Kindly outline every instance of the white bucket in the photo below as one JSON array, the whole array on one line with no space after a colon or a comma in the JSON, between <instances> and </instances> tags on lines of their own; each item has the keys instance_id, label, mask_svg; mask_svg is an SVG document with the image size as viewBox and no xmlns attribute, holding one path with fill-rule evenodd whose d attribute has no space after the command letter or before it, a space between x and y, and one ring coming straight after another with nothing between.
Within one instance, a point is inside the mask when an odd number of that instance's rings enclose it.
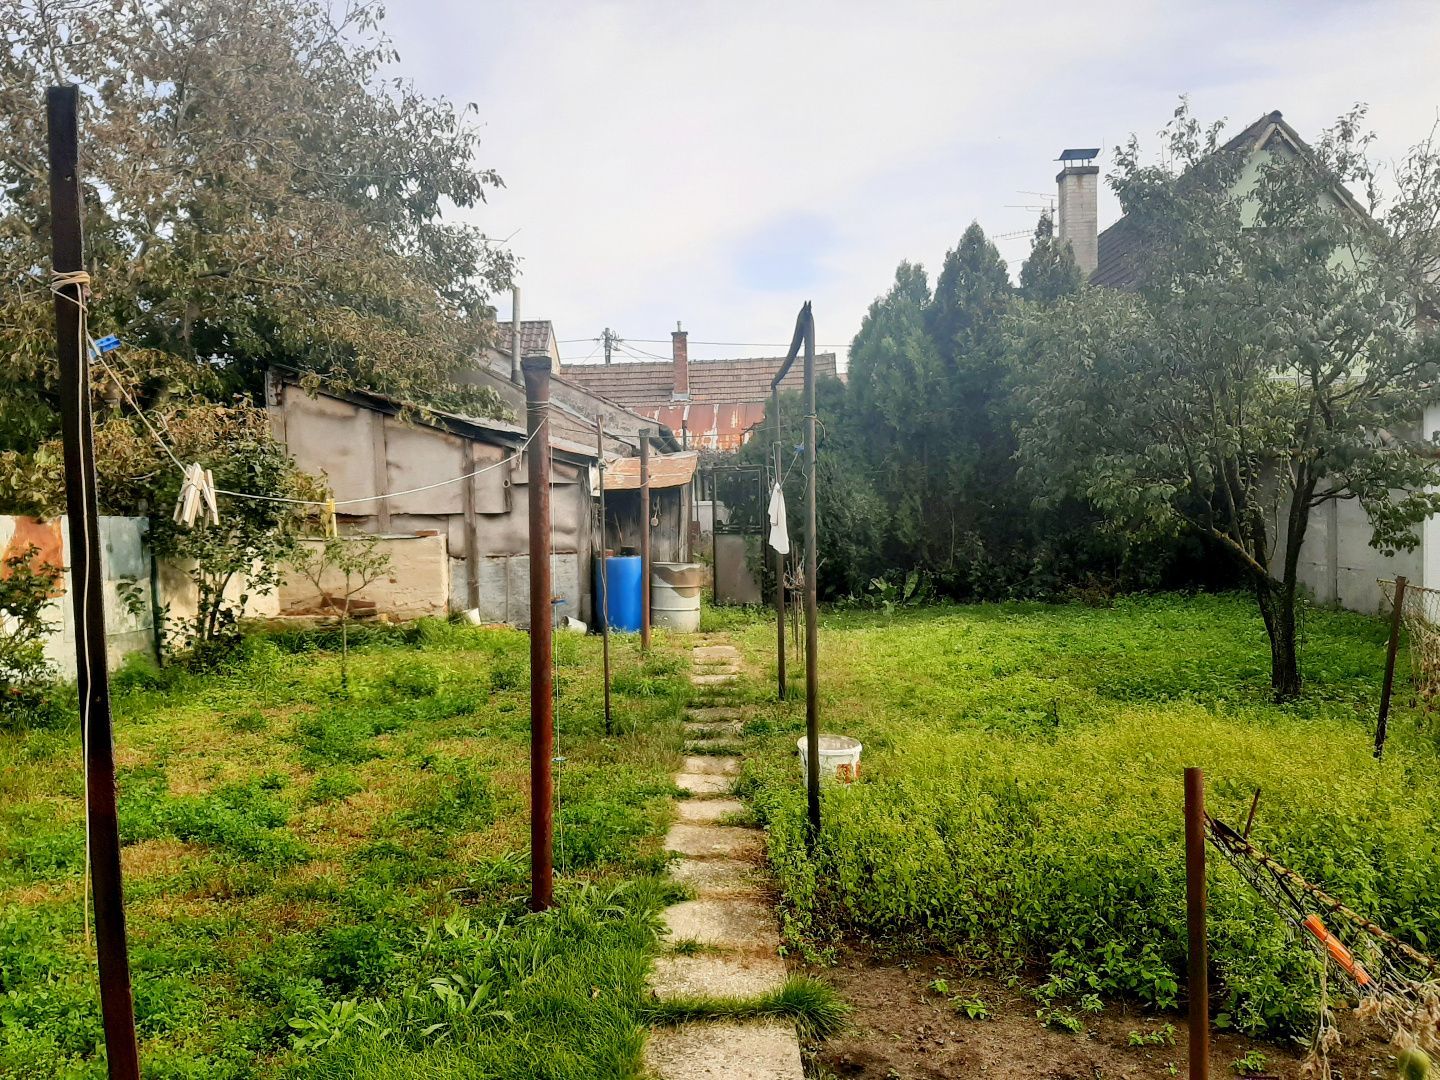
<instances>
[{"instance_id":1,"label":"white bucket","mask_svg":"<svg viewBox=\"0 0 1440 1080\"><path fill-rule=\"evenodd\" d=\"M820 734L818 738L820 779L823 783L828 780L850 783L858 778L861 754L863 747L859 741L851 737ZM802 779L808 778L807 737L803 736L796 740L800 758Z\"/></svg>"}]
</instances>

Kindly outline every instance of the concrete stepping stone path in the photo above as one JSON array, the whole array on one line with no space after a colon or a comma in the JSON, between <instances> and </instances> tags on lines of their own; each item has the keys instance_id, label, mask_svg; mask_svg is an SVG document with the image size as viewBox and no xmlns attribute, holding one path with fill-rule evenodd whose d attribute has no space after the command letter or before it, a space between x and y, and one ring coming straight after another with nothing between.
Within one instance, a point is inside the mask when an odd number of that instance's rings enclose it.
<instances>
[{"instance_id":1,"label":"concrete stepping stone path","mask_svg":"<svg viewBox=\"0 0 1440 1080\"><path fill-rule=\"evenodd\" d=\"M694 648L691 682L697 689L697 702L686 710L687 755L675 784L690 797L677 802L677 820L665 837L665 850L679 855L670 876L689 887L695 898L671 906L662 915L670 944L690 947L657 957L648 985L657 997L754 997L779 989L786 980L774 910L766 895L762 831L729 823L745 809L730 793L741 762L735 755L717 752L733 748L745 721L745 710L723 703L742 671L737 648L711 640ZM647 1069L661 1080L802 1080L803 1070L794 1025L770 1020L733 1022L695 1023L651 1029L645 1055Z\"/></svg>"}]
</instances>

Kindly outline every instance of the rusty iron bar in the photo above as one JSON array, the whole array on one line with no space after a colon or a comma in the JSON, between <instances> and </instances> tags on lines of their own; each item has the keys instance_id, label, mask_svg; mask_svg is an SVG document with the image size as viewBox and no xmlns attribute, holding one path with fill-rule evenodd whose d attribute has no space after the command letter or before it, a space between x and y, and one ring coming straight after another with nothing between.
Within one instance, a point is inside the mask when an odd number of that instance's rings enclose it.
<instances>
[{"instance_id":1,"label":"rusty iron bar","mask_svg":"<svg viewBox=\"0 0 1440 1080\"><path fill-rule=\"evenodd\" d=\"M551 489L549 420L551 360L545 356L532 356L522 360L527 409L528 458L527 493L529 548L531 755L531 909L539 912L553 906L553 764L554 742L553 713L553 625L550 516Z\"/></svg>"},{"instance_id":2,"label":"rusty iron bar","mask_svg":"<svg viewBox=\"0 0 1440 1080\"><path fill-rule=\"evenodd\" d=\"M1187 766L1184 774L1185 852L1188 943L1188 965L1189 1075L1192 1080L1209 1080L1209 1056L1208 950L1206 927L1207 892L1205 867L1206 839L1203 769Z\"/></svg>"},{"instance_id":3,"label":"rusty iron bar","mask_svg":"<svg viewBox=\"0 0 1440 1080\"><path fill-rule=\"evenodd\" d=\"M718 569L718 522L715 511L718 501L718 476L713 465L708 471L710 483L710 499L712 507L712 600L716 607L720 606L720 595Z\"/></svg>"},{"instance_id":4,"label":"rusty iron bar","mask_svg":"<svg viewBox=\"0 0 1440 1080\"><path fill-rule=\"evenodd\" d=\"M64 286L54 298L59 363L65 486L76 628L77 681L82 720L81 739L86 768L85 789L103 1029L110 1080L138 1080L140 1075L123 896L105 624L89 366L82 313L88 290L78 283ZM78 272L84 269L81 188L79 180L78 89L72 85L47 90L48 148L53 270L57 273Z\"/></svg>"},{"instance_id":5,"label":"rusty iron bar","mask_svg":"<svg viewBox=\"0 0 1440 1080\"><path fill-rule=\"evenodd\" d=\"M1395 578L1395 592L1380 705L1374 744L1374 757L1378 760L1382 758L1388 727L1388 717L1392 694L1395 664L1402 623L1404 597L1408 580L1403 574Z\"/></svg>"},{"instance_id":6,"label":"rusty iron bar","mask_svg":"<svg viewBox=\"0 0 1440 1080\"><path fill-rule=\"evenodd\" d=\"M651 638L651 547L650 524L649 429L642 428L639 432L641 530L640 535L641 563L641 652L648 652Z\"/></svg>"},{"instance_id":7,"label":"rusty iron bar","mask_svg":"<svg viewBox=\"0 0 1440 1080\"><path fill-rule=\"evenodd\" d=\"M804 364L806 493L807 521L805 559L805 632L807 768L807 809L812 837L818 840L821 825L819 779L818 656L818 621L817 578L818 556L817 481L815 345L815 328L811 305L808 300L804 306Z\"/></svg>"},{"instance_id":8,"label":"rusty iron bar","mask_svg":"<svg viewBox=\"0 0 1440 1080\"><path fill-rule=\"evenodd\" d=\"M1248 838L1255 818L1261 793L1261 789L1257 787L1251 805L1242 834L1242 838Z\"/></svg>"},{"instance_id":9,"label":"rusty iron bar","mask_svg":"<svg viewBox=\"0 0 1440 1080\"><path fill-rule=\"evenodd\" d=\"M774 589L774 602L776 614L777 699L783 701L787 698L786 640L785 555L772 549L775 578ZM778 380L771 386L771 408L774 429L773 452L776 485L781 485L783 481L783 464L779 388Z\"/></svg>"},{"instance_id":10,"label":"rusty iron bar","mask_svg":"<svg viewBox=\"0 0 1440 1080\"><path fill-rule=\"evenodd\" d=\"M603 418L597 417L597 463L600 524L600 587L604 713L604 729L607 736L613 733L611 693L610 640L608 597L608 559L606 531L604 432Z\"/></svg>"}]
</instances>

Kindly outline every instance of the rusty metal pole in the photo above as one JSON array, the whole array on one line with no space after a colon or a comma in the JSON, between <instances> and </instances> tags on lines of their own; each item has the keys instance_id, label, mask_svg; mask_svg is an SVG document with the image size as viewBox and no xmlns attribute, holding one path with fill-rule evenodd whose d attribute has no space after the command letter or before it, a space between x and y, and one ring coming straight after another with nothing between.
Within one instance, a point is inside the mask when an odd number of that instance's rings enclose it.
<instances>
[{"instance_id":1,"label":"rusty metal pole","mask_svg":"<svg viewBox=\"0 0 1440 1080\"><path fill-rule=\"evenodd\" d=\"M651 628L651 547L650 524L649 429L640 429L640 491L641 527L640 534L641 564L641 646L642 652L648 652L650 646Z\"/></svg>"},{"instance_id":2,"label":"rusty metal pole","mask_svg":"<svg viewBox=\"0 0 1440 1080\"><path fill-rule=\"evenodd\" d=\"M805 559L805 649L806 683L807 791L808 815L812 836L818 840L820 828L818 684L818 618L817 585L818 549L817 517L815 333L812 309L808 300L805 306L804 370L806 486L807 525Z\"/></svg>"},{"instance_id":3,"label":"rusty metal pole","mask_svg":"<svg viewBox=\"0 0 1440 1080\"><path fill-rule=\"evenodd\" d=\"M1188 956L1189 1080L1209 1080L1208 954L1206 924L1207 895L1205 866L1206 850L1203 769L1188 766L1184 772L1184 790Z\"/></svg>"},{"instance_id":4,"label":"rusty metal pole","mask_svg":"<svg viewBox=\"0 0 1440 1080\"><path fill-rule=\"evenodd\" d=\"M524 358L522 368L526 392L528 447L527 494L529 542L529 565L531 714L531 908L538 911L550 908L553 902L553 709L552 640L553 618L551 568L550 502L551 496L549 411L551 360L546 356Z\"/></svg>"},{"instance_id":5,"label":"rusty metal pole","mask_svg":"<svg viewBox=\"0 0 1440 1080\"><path fill-rule=\"evenodd\" d=\"M55 299L66 497L76 638L78 692L82 718L81 738L86 770L85 791L102 1016L109 1076L114 1080L136 1080L140 1077L123 897L103 595L88 352L81 306L87 295L83 283L63 285ZM50 87L47 93L49 173L53 270L58 274L83 271L82 195L78 175L78 91L74 86Z\"/></svg>"},{"instance_id":6,"label":"rusty metal pole","mask_svg":"<svg viewBox=\"0 0 1440 1080\"><path fill-rule=\"evenodd\" d=\"M609 626L610 617L608 607L608 568L606 526L604 442L603 419L597 417L597 462L600 523L600 588L604 707L604 729L607 736L613 733L610 675Z\"/></svg>"},{"instance_id":7,"label":"rusty metal pole","mask_svg":"<svg viewBox=\"0 0 1440 1080\"><path fill-rule=\"evenodd\" d=\"M784 576L785 556L771 548L772 560L775 574L774 599L776 617L777 667L777 700L785 700L787 695L786 652L786 605ZM783 467L781 437L781 424L778 383L771 387L771 409L773 429L773 454L776 484L783 484ZM768 544L768 536L763 542Z\"/></svg>"},{"instance_id":8,"label":"rusty metal pole","mask_svg":"<svg viewBox=\"0 0 1440 1080\"><path fill-rule=\"evenodd\" d=\"M1388 644L1379 715L1375 737L1374 755L1377 760L1381 759L1387 735L1388 721L1397 651L1402 624L1404 597L1407 586L1407 578L1402 575L1395 579L1395 593Z\"/></svg>"},{"instance_id":9,"label":"rusty metal pole","mask_svg":"<svg viewBox=\"0 0 1440 1080\"><path fill-rule=\"evenodd\" d=\"M717 608L720 604L720 597L718 567L718 520L715 513L715 508L718 503L718 477L713 465L709 470L711 500L712 506L712 601Z\"/></svg>"}]
</instances>

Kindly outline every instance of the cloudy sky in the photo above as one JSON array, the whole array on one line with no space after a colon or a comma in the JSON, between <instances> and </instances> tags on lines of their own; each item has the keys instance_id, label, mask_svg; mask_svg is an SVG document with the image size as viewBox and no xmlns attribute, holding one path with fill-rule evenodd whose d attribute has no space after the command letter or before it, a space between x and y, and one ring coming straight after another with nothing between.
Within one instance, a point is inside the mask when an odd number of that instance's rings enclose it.
<instances>
[{"instance_id":1,"label":"cloudy sky","mask_svg":"<svg viewBox=\"0 0 1440 1080\"><path fill-rule=\"evenodd\" d=\"M481 164L498 169L508 185L474 218L490 236L507 237L522 266L522 315L554 321L564 358L585 359L607 325L629 341L630 351L668 355L668 334L681 319L694 341L777 343L787 341L799 303L812 299L821 346L846 346L901 259L921 261L933 274L967 223L978 219L1017 271L1038 211L1053 190L1058 152L1076 145L1113 147L1135 131L1149 147L1183 92L1203 120L1225 118L1240 127L1273 108L1309 136L1357 101L1368 103L1379 156L1395 157L1434 126L1440 99L1440 1L1309 0L1305 2L919 2L597 2L395 0L386 26L401 55L400 71L427 92L478 105L485 125ZM770 348L692 346L692 356L754 355ZM1100 202L1102 227L1119 213L1107 191Z\"/></svg>"}]
</instances>

